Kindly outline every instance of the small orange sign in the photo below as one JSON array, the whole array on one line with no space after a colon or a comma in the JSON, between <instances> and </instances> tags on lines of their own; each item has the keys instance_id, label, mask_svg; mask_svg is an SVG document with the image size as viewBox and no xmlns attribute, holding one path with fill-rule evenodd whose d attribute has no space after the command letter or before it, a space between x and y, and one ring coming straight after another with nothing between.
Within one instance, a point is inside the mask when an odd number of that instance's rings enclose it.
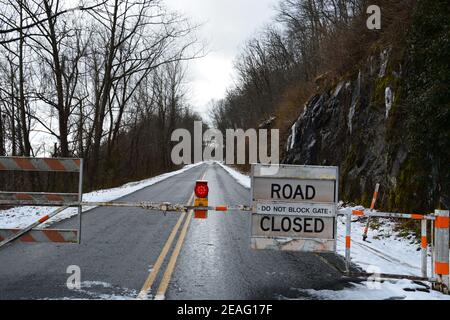
<instances>
[{"instance_id":1,"label":"small orange sign","mask_svg":"<svg viewBox=\"0 0 450 320\"><path fill-rule=\"evenodd\" d=\"M194 206L200 207L204 207L208 206L208 199L206 198L195 198L194 202ZM195 210L194 208L194 218L197 219L206 219L208 211L206 210Z\"/></svg>"}]
</instances>

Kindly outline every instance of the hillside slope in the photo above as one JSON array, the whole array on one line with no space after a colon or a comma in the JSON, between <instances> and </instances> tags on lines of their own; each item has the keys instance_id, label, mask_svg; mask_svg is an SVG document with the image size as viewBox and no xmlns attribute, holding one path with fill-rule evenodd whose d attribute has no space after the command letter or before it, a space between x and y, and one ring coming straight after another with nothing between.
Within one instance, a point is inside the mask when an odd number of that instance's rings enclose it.
<instances>
[{"instance_id":1,"label":"hillside slope","mask_svg":"<svg viewBox=\"0 0 450 320\"><path fill-rule=\"evenodd\" d=\"M430 210L448 202L450 174L450 99L448 90L450 82L450 24L450 15L448 2L423 0L417 4L404 47L385 45L374 49L366 59L358 64L358 71L337 81L315 94L306 104L303 112L292 126L291 134L286 142L286 153L282 162L298 164L335 165L340 166L342 199L368 205L376 182L381 184L381 206L389 210Z\"/></svg>"}]
</instances>

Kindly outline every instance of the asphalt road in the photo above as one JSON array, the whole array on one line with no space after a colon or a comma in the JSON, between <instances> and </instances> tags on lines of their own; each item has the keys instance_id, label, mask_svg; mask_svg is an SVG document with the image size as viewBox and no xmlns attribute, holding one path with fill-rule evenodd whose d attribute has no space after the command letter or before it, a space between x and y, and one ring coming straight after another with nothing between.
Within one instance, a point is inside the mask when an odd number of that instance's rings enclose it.
<instances>
[{"instance_id":1,"label":"asphalt road","mask_svg":"<svg viewBox=\"0 0 450 320\"><path fill-rule=\"evenodd\" d=\"M141 293L140 297L153 299L158 290L162 292L157 298L174 299L277 299L290 298L309 299L301 289L329 289L338 290L347 285L337 268L343 268L342 261L333 255L321 255L263 250L258 251L249 249L249 214L242 212L210 212L207 219L188 219L188 213L183 217L178 213L159 213L136 208L119 208L103 207L83 213L82 244L30 244L15 242L0 250L0 299L134 299ZM208 180L210 190L209 197L210 204L249 204L249 191L236 182L226 171L216 164L211 165L203 164L119 199L123 201L168 201L174 203L187 203L191 198L195 180L203 178ZM70 275L67 271L68 266L79 266L81 273L81 289L67 289L67 280ZM177 233L158 272L156 266L173 228ZM51 227L68 228L75 226L76 219L68 219ZM149 291L142 290L153 275ZM185 238L180 240L185 225ZM180 221L178 230L176 221ZM163 288L166 281L167 289Z\"/></svg>"}]
</instances>

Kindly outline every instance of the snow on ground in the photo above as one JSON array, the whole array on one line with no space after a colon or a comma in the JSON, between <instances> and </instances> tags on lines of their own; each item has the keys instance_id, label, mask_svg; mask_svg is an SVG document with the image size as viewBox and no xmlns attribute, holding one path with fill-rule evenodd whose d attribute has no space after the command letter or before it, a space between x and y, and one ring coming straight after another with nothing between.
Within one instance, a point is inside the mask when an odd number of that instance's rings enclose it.
<instances>
[{"instance_id":1,"label":"snow on ground","mask_svg":"<svg viewBox=\"0 0 450 320\"><path fill-rule=\"evenodd\" d=\"M385 280L381 283L377 282L373 283L364 282L360 283L353 283L354 287L342 290L312 290L314 289L298 290L303 293L307 293L312 299L347 300L383 300L387 299L394 300L446 300L450 299L448 295L444 295L437 291L423 292L424 286L414 283L409 280L403 279L401 280ZM413 291L405 291L404 288L406 288Z\"/></svg>"},{"instance_id":2,"label":"snow on ground","mask_svg":"<svg viewBox=\"0 0 450 320\"><path fill-rule=\"evenodd\" d=\"M129 194L186 171L193 167L200 165L202 162L185 166L179 170L170 172L151 178L135 182L128 183L122 186L114 188L94 191L89 193L83 194L83 201L105 202L112 201ZM13 228L22 228L27 226L39 219L39 218L48 214L57 209L57 207L22 206L24 207L17 207L6 210L0 210L0 228L6 229ZM77 208L68 208L55 216L39 227L46 227L54 223L71 217L77 214ZM83 212L91 209L95 207L83 207Z\"/></svg>"},{"instance_id":3,"label":"snow on ground","mask_svg":"<svg viewBox=\"0 0 450 320\"><path fill-rule=\"evenodd\" d=\"M250 188L251 182L250 177L246 175L245 175L238 171L220 162L217 162L220 166L226 170L237 182L246 188Z\"/></svg>"},{"instance_id":4,"label":"snow on ground","mask_svg":"<svg viewBox=\"0 0 450 320\"><path fill-rule=\"evenodd\" d=\"M365 225L365 221L359 221L352 217L351 240L351 261L368 273L386 273L421 276L421 259L420 244L412 234L401 237L396 229L393 220L378 218L379 226L376 230L369 229L367 241L362 241L362 235ZM422 291L432 285L427 281L421 285L410 280L402 279L403 280L383 279L383 281L364 281L360 283L353 283L354 287L338 291L324 290L319 291L309 290L303 290L313 297L321 299L410 299L416 300L441 299L450 300L450 296L434 291L426 292ZM339 216L337 223L337 253L343 256L345 255L345 217ZM339 213L349 213L353 210L368 210L361 206L351 207L340 207ZM431 256L429 251L428 256L428 275L430 275L431 265Z\"/></svg>"},{"instance_id":5,"label":"snow on ground","mask_svg":"<svg viewBox=\"0 0 450 320\"><path fill-rule=\"evenodd\" d=\"M138 293L135 289L124 288L113 285L109 283L98 281L84 281L80 283L80 287L72 289L75 296L57 298L57 300L135 300ZM51 298L45 298L41 300L52 300Z\"/></svg>"},{"instance_id":6,"label":"snow on ground","mask_svg":"<svg viewBox=\"0 0 450 320\"><path fill-rule=\"evenodd\" d=\"M353 220L352 225L351 258L353 263L365 271L371 273L385 273L421 276L421 259L420 245L412 235L400 238L399 233L395 231L395 225L390 219L380 219L380 227L376 230L370 229L368 235L369 242L362 241L362 232L366 223ZM417 284L409 280L390 280L376 281L364 281L360 283L352 283L353 287L339 291L327 290L298 290L315 299L442 299L450 299L450 296L434 291L422 292L426 287ZM340 216L337 220L337 254L345 256L345 216ZM230 167L220 163L222 167L226 170L244 187L250 188L250 178ZM363 206L350 207L342 207L341 203L339 213L349 213L353 210L365 210ZM431 257L429 252L428 261L428 274L430 274L431 266ZM425 286L430 286L430 283L424 283ZM405 288L413 291L404 291Z\"/></svg>"},{"instance_id":7,"label":"snow on ground","mask_svg":"<svg viewBox=\"0 0 450 320\"><path fill-rule=\"evenodd\" d=\"M370 228L368 234L368 241L362 241L362 235L365 225L365 221L359 222L356 218L352 218L351 258L353 262L365 270L379 268L379 272L384 273L405 274L410 275L421 276L421 258L420 245L412 234L401 238L396 230L394 222L388 219L383 219L379 218L380 225L377 230ZM338 253L344 256L345 252L344 240L345 238L345 217L341 216L338 219L338 240L337 249ZM352 210L365 210L361 205L356 207L346 207L339 210L340 213L351 213ZM431 267L431 255L428 258L428 271Z\"/></svg>"}]
</instances>

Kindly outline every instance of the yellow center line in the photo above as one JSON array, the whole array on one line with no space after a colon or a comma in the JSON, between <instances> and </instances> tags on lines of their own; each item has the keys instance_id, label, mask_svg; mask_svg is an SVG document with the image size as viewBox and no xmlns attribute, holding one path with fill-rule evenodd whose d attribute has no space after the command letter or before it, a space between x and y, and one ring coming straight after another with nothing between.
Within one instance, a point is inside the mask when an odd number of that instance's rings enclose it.
<instances>
[{"instance_id":1,"label":"yellow center line","mask_svg":"<svg viewBox=\"0 0 450 320\"><path fill-rule=\"evenodd\" d=\"M163 300L165 297L165 293L167 289L173 272L176 264L177 259L180 253L187 231L189 225L192 217L192 210L190 210L188 217L185 222L182 230L178 239L176 246L170 259L167 267L160 284L156 293L155 300Z\"/></svg>"},{"instance_id":2,"label":"yellow center line","mask_svg":"<svg viewBox=\"0 0 450 320\"><path fill-rule=\"evenodd\" d=\"M184 211L173 228L168 238L149 275L139 293L136 299L146 299L147 295L150 290L167 255L178 231L186 215ZM193 192L188 202L189 205L193 205L194 193ZM187 221L190 221L191 214L192 210L191 210L188 217ZM201 179L203 179L207 171L205 171ZM176 244L178 245L179 240ZM183 225L183 230L185 229Z\"/></svg>"},{"instance_id":3,"label":"yellow center line","mask_svg":"<svg viewBox=\"0 0 450 320\"><path fill-rule=\"evenodd\" d=\"M170 281L179 255L186 236L187 232L192 216L192 211L194 210L189 210L188 216L184 224L173 252L166 269L155 296L155 300L161 300L165 299L165 294L167 290ZM203 180L206 174L206 170L202 176L201 180Z\"/></svg>"},{"instance_id":4,"label":"yellow center line","mask_svg":"<svg viewBox=\"0 0 450 320\"><path fill-rule=\"evenodd\" d=\"M137 297L137 299L145 299L152 286L154 281L165 258L171 246L177 232L186 214L184 211L173 228L170 235L165 244L153 267L140 292Z\"/></svg>"}]
</instances>

